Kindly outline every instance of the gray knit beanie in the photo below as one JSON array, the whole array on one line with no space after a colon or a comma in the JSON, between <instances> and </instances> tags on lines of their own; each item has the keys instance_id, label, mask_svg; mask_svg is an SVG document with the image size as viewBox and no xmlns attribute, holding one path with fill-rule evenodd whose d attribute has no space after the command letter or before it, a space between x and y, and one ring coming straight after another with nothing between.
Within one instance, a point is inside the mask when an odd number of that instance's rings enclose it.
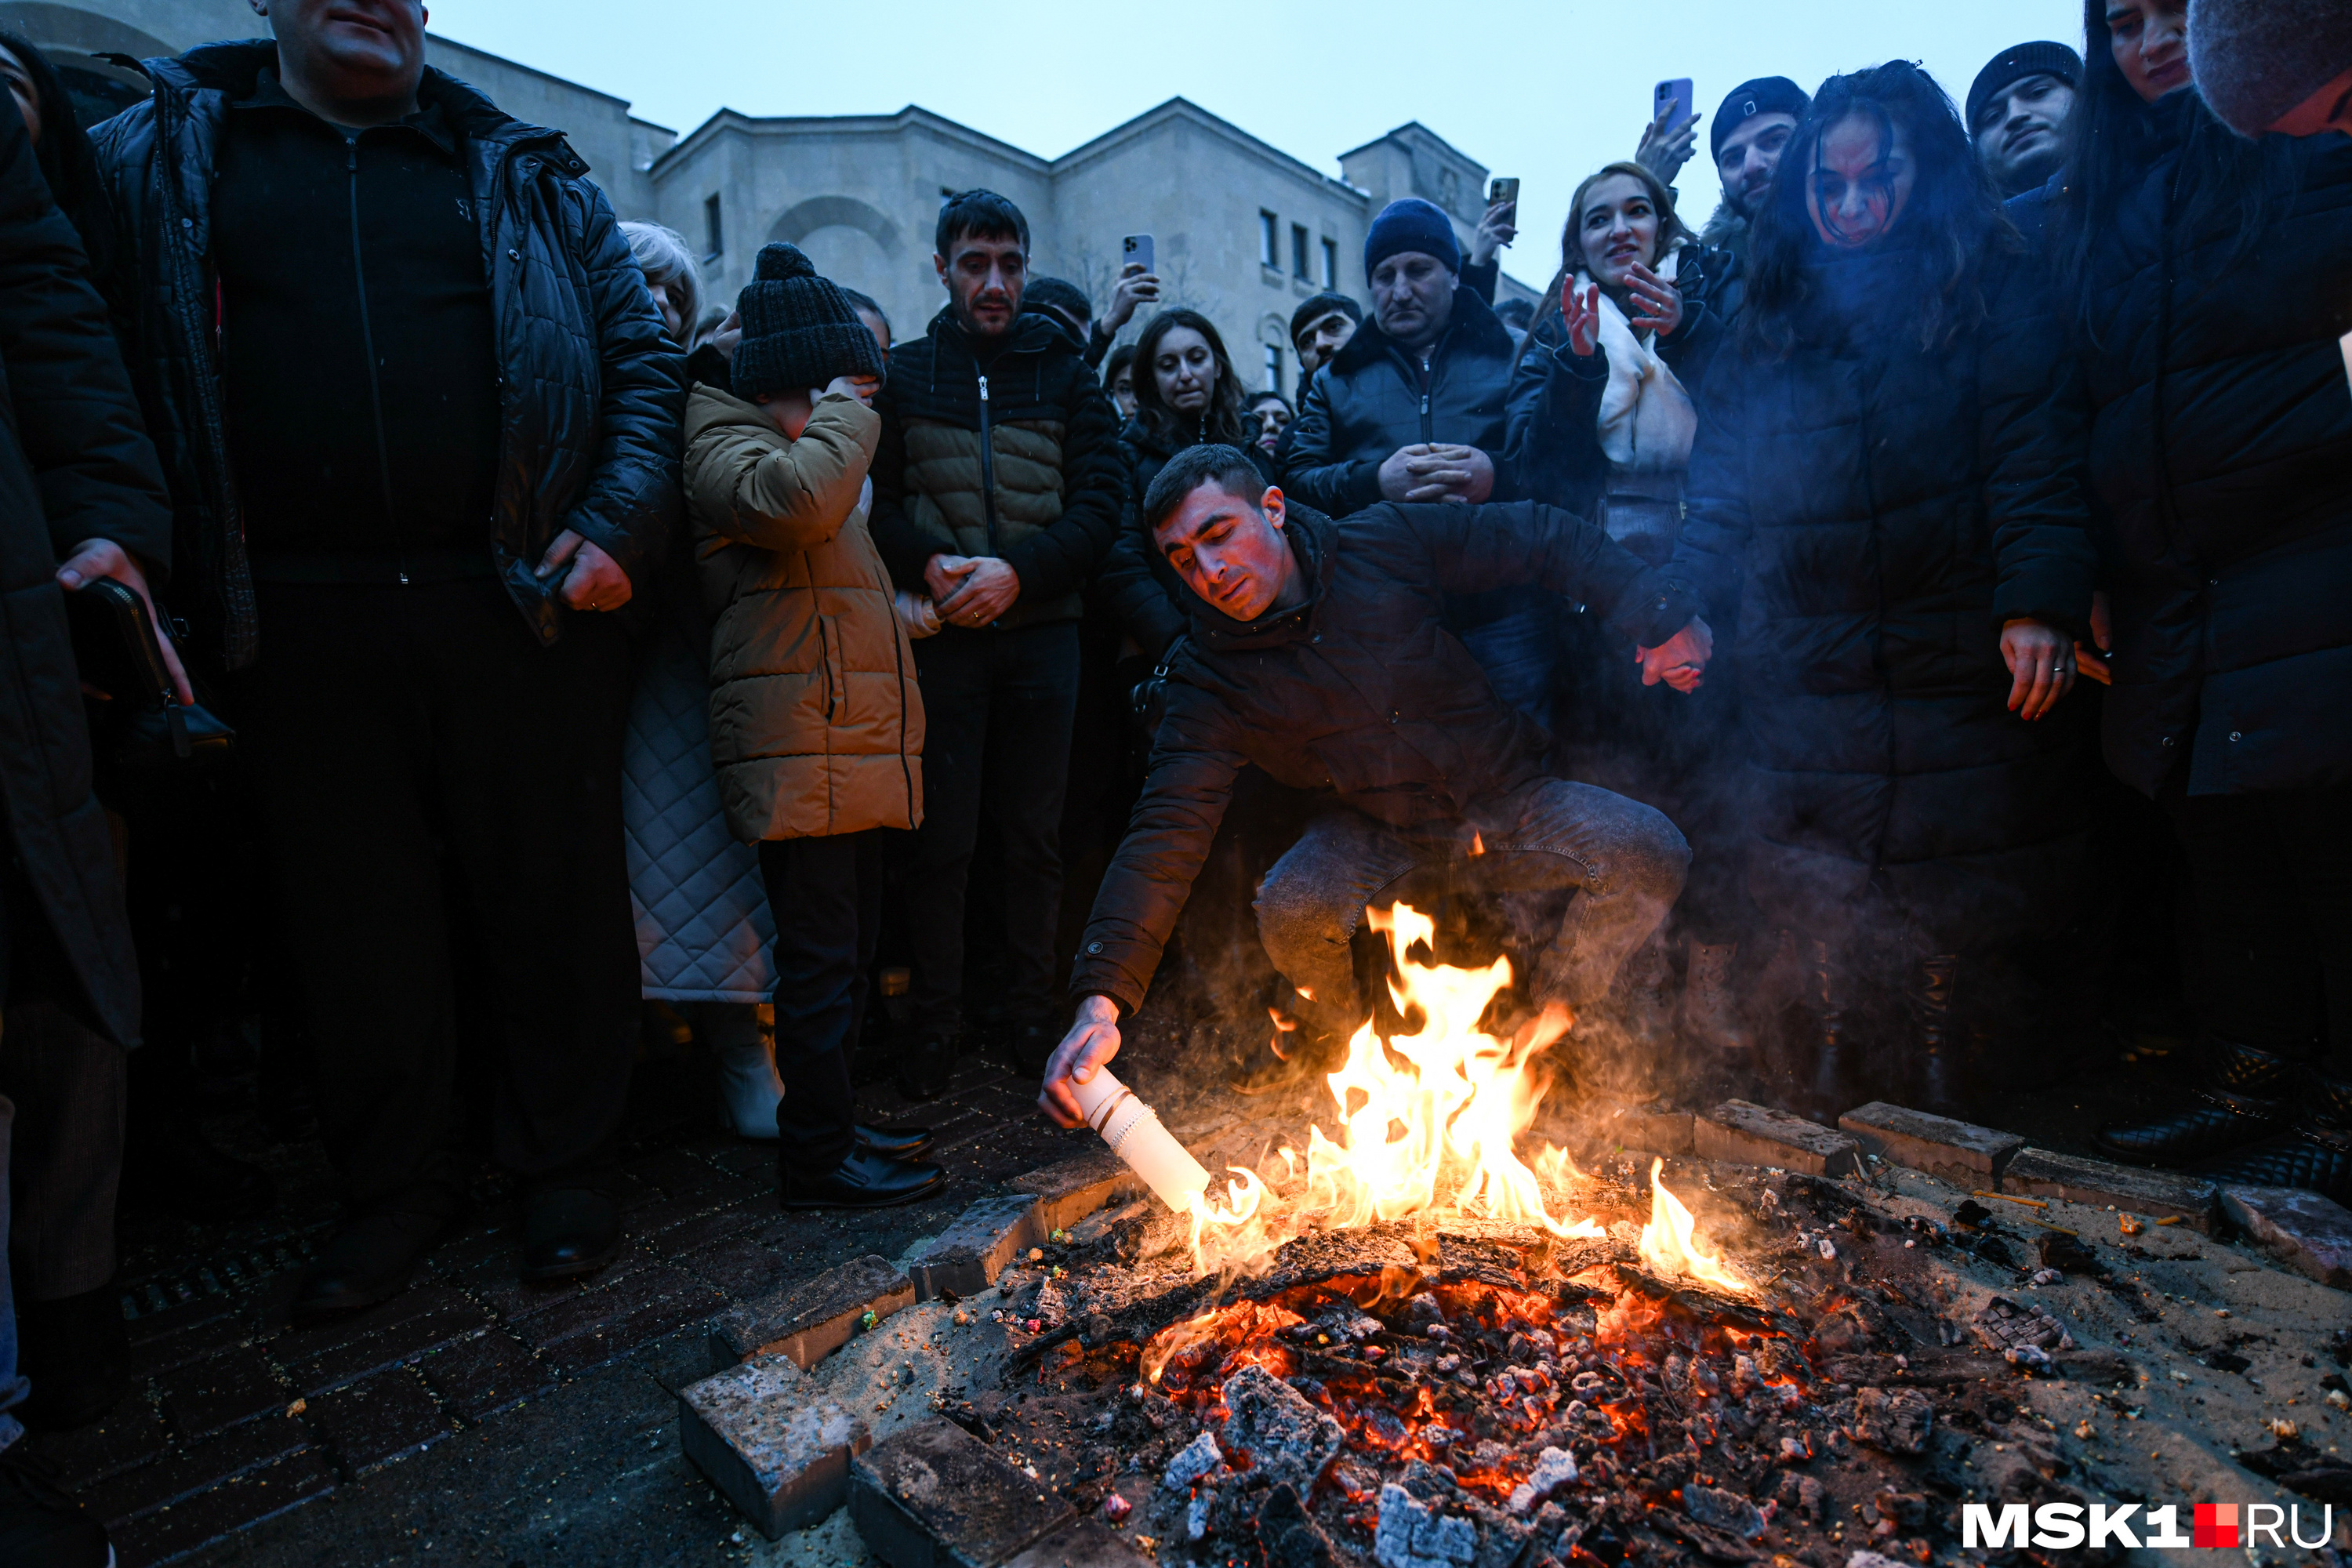
<instances>
[{"instance_id":1,"label":"gray knit beanie","mask_svg":"<svg viewBox=\"0 0 2352 1568\"><path fill-rule=\"evenodd\" d=\"M2191 0L2187 26L2193 80L2213 113L2243 136L2261 137L2294 108L2352 67L2352 6L2344 0Z\"/></svg>"},{"instance_id":2,"label":"gray knit beanie","mask_svg":"<svg viewBox=\"0 0 2352 1568\"><path fill-rule=\"evenodd\" d=\"M756 260L755 279L738 295L743 334L731 360L730 381L734 395L749 400L782 391L821 389L841 375L881 375L884 361L874 335L857 318L840 288L817 274L806 255L788 242L763 246Z\"/></svg>"}]
</instances>

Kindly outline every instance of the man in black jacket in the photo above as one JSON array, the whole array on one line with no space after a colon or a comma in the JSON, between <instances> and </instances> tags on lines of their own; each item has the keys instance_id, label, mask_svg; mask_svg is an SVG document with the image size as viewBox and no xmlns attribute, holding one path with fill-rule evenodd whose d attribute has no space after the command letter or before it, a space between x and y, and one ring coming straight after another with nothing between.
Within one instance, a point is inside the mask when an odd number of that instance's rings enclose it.
<instances>
[{"instance_id":1,"label":"man in black jacket","mask_svg":"<svg viewBox=\"0 0 2352 1568\"><path fill-rule=\"evenodd\" d=\"M896 345L877 408L884 425L873 467L872 532L896 583L929 593L941 629L915 645L926 710L925 815L907 875L906 920L914 959L913 1044L898 1063L898 1088L913 1100L944 1093L961 1038L966 882L984 805L1003 844L1003 929L1011 966L1004 993L1017 1057L1032 1068L1042 1064L1055 1035L1051 1001L1061 872L1059 832L1080 668L1081 587L1115 540L1125 486L1111 407L1072 336L1052 320L1022 311L1029 228L1016 206L994 192L966 191L941 205L934 262L950 300L922 336Z\"/></svg>"},{"instance_id":2,"label":"man in black jacket","mask_svg":"<svg viewBox=\"0 0 2352 1568\"><path fill-rule=\"evenodd\" d=\"M1255 907L1265 949L1298 994L1297 1012L1325 1041L1343 1040L1363 1018L1349 949L1366 906L1393 900L1407 878L1449 867L1496 890L1574 889L1568 914L1537 957L1529 1034L1555 1033L1607 990L1622 959L1654 930L1679 893L1688 852L1672 823L1650 807L1546 773L1547 736L1496 696L1441 617L1444 595L1531 580L1554 593L1574 593L1649 652L1653 672L1678 685L1711 646L1688 596L1580 518L1527 503L1477 507L1382 504L1339 523L1286 502L1234 448L1202 445L1171 458L1145 498L1151 535L1192 595L1192 638L1173 666L1146 790L1097 901L1070 982L1080 1009L1046 1070L1043 1104L1066 1126L1077 1123L1070 1076L1102 1065L1118 1047L1117 1019L1139 1006L1244 764L1323 797L1323 809L1263 880Z\"/></svg>"},{"instance_id":3,"label":"man in black jacket","mask_svg":"<svg viewBox=\"0 0 2352 1568\"><path fill-rule=\"evenodd\" d=\"M102 1414L127 1384L121 1315L107 1289L114 1273L114 1197L121 1151L124 1051L139 1042L141 987L110 831L93 790L91 750L66 612L67 594L110 576L146 597L146 574L165 573L171 559L171 518L163 484L75 229L52 204L20 119L0 113L0 610L10 634L0 645L0 1562L37 1565L107 1563L104 1532L18 1468L16 1443L35 1400L55 1424L79 1425Z\"/></svg>"},{"instance_id":4,"label":"man in black jacket","mask_svg":"<svg viewBox=\"0 0 2352 1568\"><path fill-rule=\"evenodd\" d=\"M560 133L518 122L463 83L425 68L418 0L256 0L277 37L150 62L155 95L99 129L100 168L141 250L131 370L174 489L181 571L208 656L241 677L290 939L314 1028L321 1129L342 1177L351 1219L322 1251L293 1304L305 1316L363 1306L396 1291L460 1200L467 1167L453 1107L462 1015L474 1081L494 1086L493 1156L525 1180L524 1275L547 1279L599 1268L618 1248L617 1211L595 1173L620 1120L635 1035L636 962L618 807L629 654L617 621L677 508L683 369L606 202Z\"/></svg>"}]
</instances>

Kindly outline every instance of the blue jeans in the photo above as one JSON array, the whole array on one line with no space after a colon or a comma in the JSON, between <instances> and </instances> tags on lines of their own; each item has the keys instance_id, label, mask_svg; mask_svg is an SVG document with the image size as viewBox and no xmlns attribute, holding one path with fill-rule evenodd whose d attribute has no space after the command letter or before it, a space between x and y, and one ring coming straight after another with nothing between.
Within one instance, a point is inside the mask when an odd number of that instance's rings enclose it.
<instances>
[{"instance_id":1,"label":"blue jeans","mask_svg":"<svg viewBox=\"0 0 2352 1568\"><path fill-rule=\"evenodd\" d=\"M1502 701L1554 732L1554 679L1558 660L1557 606L1548 599L1543 607L1516 611L1459 634L1459 639L1485 672L1494 691Z\"/></svg>"},{"instance_id":2,"label":"blue jeans","mask_svg":"<svg viewBox=\"0 0 2352 1568\"><path fill-rule=\"evenodd\" d=\"M25 1429L10 1411L21 1403L28 1392L28 1384L17 1373L17 1331L13 1304L7 1249L10 1201L7 1176L14 1109L11 1101L0 1096L0 1450L5 1450L22 1436Z\"/></svg>"}]
</instances>

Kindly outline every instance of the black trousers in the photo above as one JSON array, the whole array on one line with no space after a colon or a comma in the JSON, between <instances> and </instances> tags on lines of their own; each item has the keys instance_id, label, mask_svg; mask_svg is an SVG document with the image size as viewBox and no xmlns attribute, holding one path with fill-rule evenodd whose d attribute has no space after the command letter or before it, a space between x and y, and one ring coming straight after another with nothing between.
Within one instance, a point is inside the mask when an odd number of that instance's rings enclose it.
<instances>
[{"instance_id":1,"label":"black trousers","mask_svg":"<svg viewBox=\"0 0 2352 1568\"><path fill-rule=\"evenodd\" d=\"M2179 780L2188 771L2185 758L2164 798L2184 849L2194 888L2200 960L2196 1005L2205 1033L2303 1061L2334 1058L2334 1071L2352 1074L2352 787L2234 795L2188 795Z\"/></svg>"},{"instance_id":2,"label":"black trousers","mask_svg":"<svg viewBox=\"0 0 2352 1568\"><path fill-rule=\"evenodd\" d=\"M761 868L775 924L774 958L775 1061L785 1092L778 1111L782 1162L811 1178L832 1172L848 1156L854 1142L855 1110L849 1061L862 1029L887 872L884 829L846 835L765 841L758 847Z\"/></svg>"},{"instance_id":3,"label":"black trousers","mask_svg":"<svg viewBox=\"0 0 2352 1568\"><path fill-rule=\"evenodd\" d=\"M621 749L629 692L630 656L622 626L604 615L568 614L560 642L541 647L494 580L396 587L264 584L254 742L291 952L315 1032L320 1132L354 1208L447 1205L465 1173L457 1087L483 1086L492 1157L528 1180L561 1179L595 1158L621 1121L636 1033L638 970L620 819Z\"/></svg>"},{"instance_id":4,"label":"black trousers","mask_svg":"<svg viewBox=\"0 0 2352 1568\"><path fill-rule=\"evenodd\" d=\"M1055 931L1062 870L1059 840L1079 676L1078 628L1073 622L1006 631L950 627L915 644L926 717L924 756L925 815L905 872L905 918L915 969L910 996L914 1024L925 1033L955 1034L962 1026L965 900L971 867L983 812L1003 843L1003 929L1010 963L1004 1000L1015 1020L1041 1019L1052 1009Z\"/></svg>"}]
</instances>

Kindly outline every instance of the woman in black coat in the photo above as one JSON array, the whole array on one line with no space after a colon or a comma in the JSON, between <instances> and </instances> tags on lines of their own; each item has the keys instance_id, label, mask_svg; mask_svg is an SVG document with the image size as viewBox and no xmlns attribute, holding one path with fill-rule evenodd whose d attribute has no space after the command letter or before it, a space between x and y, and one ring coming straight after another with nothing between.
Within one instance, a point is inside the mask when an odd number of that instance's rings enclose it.
<instances>
[{"instance_id":1,"label":"woman in black coat","mask_svg":"<svg viewBox=\"0 0 2352 1568\"><path fill-rule=\"evenodd\" d=\"M2104 750L2117 777L2164 805L2186 852L2202 944L2196 993L2205 1084L2175 1115L2099 1132L2110 1154L2173 1165L2220 1157L2204 1168L2229 1181L2314 1187L2352 1202L2352 412L2341 339L2352 322L2352 147L2343 137L2236 139L2188 86L2186 42L2169 7L2092 2L2086 8L2086 75L2070 128L2071 158L2048 212L2053 258L2074 285L2089 420L2088 476L2109 531L2114 686L2105 703Z\"/></svg>"},{"instance_id":2,"label":"woman in black coat","mask_svg":"<svg viewBox=\"0 0 2352 1568\"><path fill-rule=\"evenodd\" d=\"M1876 1094L1965 1110L1991 1040L2029 1046L2024 973L2061 943L2075 914L2086 748L2060 700L2074 680L2073 637L2090 610L2094 558L2066 426L2054 416L2060 335L2042 288L1976 163L1951 101L1916 68L1898 62L1829 80L1790 142L1751 244L1746 310L1710 368L1688 482L1688 516L1669 573L1700 587L1720 614L1737 603L1739 679L1749 752L1750 889L1802 979L1780 1030L1782 1092L1830 1114ZM1687 683L1673 650L1650 650L1644 678ZM1901 1023L1878 1010L1898 992L1906 1003Z\"/></svg>"},{"instance_id":3,"label":"woman in black coat","mask_svg":"<svg viewBox=\"0 0 2352 1568\"><path fill-rule=\"evenodd\" d=\"M1638 163L1607 164L1576 188L1560 239L1561 261L1515 366L1507 405L1507 465L1524 495L1599 521L1612 539L1654 566L1666 564L1680 535L1685 485L1704 375L1726 332L1706 304L1695 239L1675 215L1673 192ZM1693 864L1675 913L1674 935L1688 938L1680 1009L1671 1003L1673 972L1663 943L1647 946L1628 962L1623 1024L1633 1043L1654 1052L1675 1033L1744 1075L1753 1042L1734 968L1745 918L1731 682L1720 671L1704 691L1683 697L1643 686L1632 643L1591 615L1562 615L1561 700L1554 704L1554 731L1572 776L1666 811L1692 845Z\"/></svg>"}]
</instances>

